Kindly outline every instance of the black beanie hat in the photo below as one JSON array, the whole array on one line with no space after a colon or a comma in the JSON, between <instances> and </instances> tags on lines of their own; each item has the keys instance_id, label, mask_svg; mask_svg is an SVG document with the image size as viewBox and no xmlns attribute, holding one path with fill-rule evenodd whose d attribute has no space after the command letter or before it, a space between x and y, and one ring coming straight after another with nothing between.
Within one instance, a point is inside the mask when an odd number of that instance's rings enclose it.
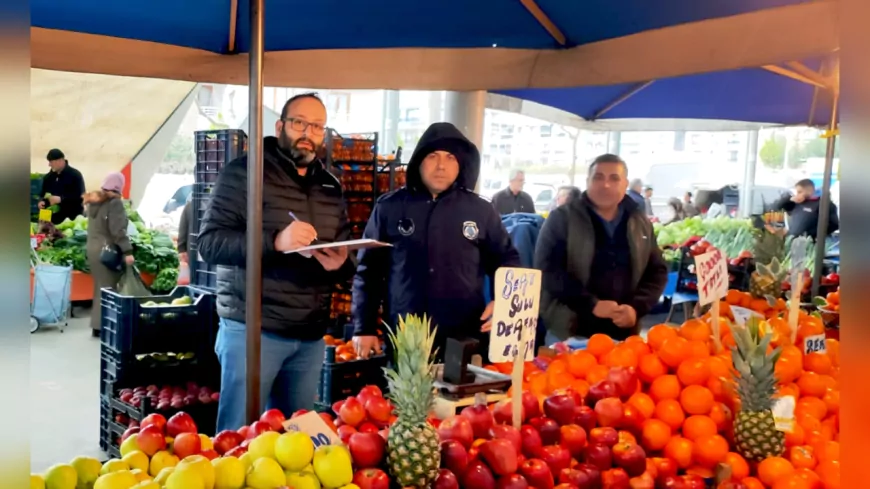
<instances>
[{"instance_id":1,"label":"black beanie hat","mask_svg":"<svg viewBox=\"0 0 870 489\"><path fill-rule=\"evenodd\" d=\"M47 155L47 160L50 161L61 159L65 159L65 155L64 154L60 149L54 148L49 151Z\"/></svg>"}]
</instances>

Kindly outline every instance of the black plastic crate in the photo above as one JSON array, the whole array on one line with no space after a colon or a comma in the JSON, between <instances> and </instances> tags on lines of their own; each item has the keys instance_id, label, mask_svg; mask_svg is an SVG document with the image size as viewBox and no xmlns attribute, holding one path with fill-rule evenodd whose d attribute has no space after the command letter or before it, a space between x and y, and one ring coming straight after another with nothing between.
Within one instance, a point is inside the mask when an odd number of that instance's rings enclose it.
<instances>
[{"instance_id":1,"label":"black plastic crate","mask_svg":"<svg viewBox=\"0 0 870 489\"><path fill-rule=\"evenodd\" d=\"M129 386L146 386L154 384L167 384L181 380L185 381L192 380L210 385L219 383L220 377L220 370L217 355L213 352L203 353L201 357L182 357L172 354L146 355L138 355L124 361L115 360L111 352L103 351L100 356L101 363L100 378L100 395L106 395L111 393L114 385Z\"/></svg>"},{"instance_id":2,"label":"black plastic crate","mask_svg":"<svg viewBox=\"0 0 870 489\"><path fill-rule=\"evenodd\" d=\"M223 166L239 157L247 151L247 137L244 131L239 129L228 129L224 130L195 131L196 153L195 182L216 182L219 173Z\"/></svg>"},{"instance_id":3,"label":"black plastic crate","mask_svg":"<svg viewBox=\"0 0 870 489\"><path fill-rule=\"evenodd\" d=\"M192 245L189 252L190 263L191 284L202 289L213 293L216 289L217 275L217 269L216 265L211 265L205 262L198 253L196 245Z\"/></svg>"},{"instance_id":4,"label":"black plastic crate","mask_svg":"<svg viewBox=\"0 0 870 489\"><path fill-rule=\"evenodd\" d=\"M181 286L175 288L169 295L145 297L124 296L111 289L102 289L101 300L101 351L106 353L115 362L124 363L133 359L135 355L156 352L194 353L195 357L207 357L213 353L218 324L215 295L199 288ZM150 301L160 304L169 304L172 300L186 296L193 298L190 305L171 305L143 306Z\"/></svg>"},{"instance_id":5,"label":"black plastic crate","mask_svg":"<svg viewBox=\"0 0 870 489\"><path fill-rule=\"evenodd\" d=\"M190 415L196 424L198 432L212 437L216 431L218 401L214 400L206 404L196 402L180 408L168 408L159 410L149 402L143 402L138 406L134 406L128 402L122 401L120 395L122 388L118 384L106 383L105 390L100 399L109 407L109 417L106 423L112 431L117 432L119 426L121 434L129 425L130 420L137 424L150 414L157 413L168 419L179 412L184 412ZM165 384L161 383L151 384L160 388L177 386L183 389L186 382L176 381ZM208 387L219 393L219 386L213 384ZM121 422L129 420L126 424ZM114 430L111 429L114 423Z\"/></svg>"},{"instance_id":6,"label":"black plastic crate","mask_svg":"<svg viewBox=\"0 0 870 489\"><path fill-rule=\"evenodd\" d=\"M332 130L328 134L326 142L327 154L327 162L331 164L336 163L361 162L374 164L377 160L378 152L378 133L352 134L354 135L343 136Z\"/></svg>"},{"instance_id":7,"label":"black plastic crate","mask_svg":"<svg viewBox=\"0 0 870 489\"><path fill-rule=\"evenodd\" d=\"M109 400L103 396L100 397L100 429L99 440L100 448L109 455L110 458L120 458L120 438L127 428L116 422L112 410Z\"/></svg>"},{"instance_id":8,"label":"black plastic crate","mask_svg":"<svg viewBox=\"0 0 870 489\"><path fill-rule=\"evenodd\" d=\"M325 357L321 373L321 380L318 392L317 404L319 409L323 409L335 402L357 394L365 385L376 385L384 391L386 391L387 384L383 369L387 364L387 356L384 354L364 360L356 360L341 362L337 361L335 346L330 345L326 347Z\"/></svg>"}]
</instances>

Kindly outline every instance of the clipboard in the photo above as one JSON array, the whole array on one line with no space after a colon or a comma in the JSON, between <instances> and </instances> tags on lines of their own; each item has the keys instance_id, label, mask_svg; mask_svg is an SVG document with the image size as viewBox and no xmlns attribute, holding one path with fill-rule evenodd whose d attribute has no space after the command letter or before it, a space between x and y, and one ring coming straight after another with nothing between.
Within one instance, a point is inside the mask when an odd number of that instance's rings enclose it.
<instances>
[{"instance_id":1,"label":"clipboard","mask_svg":"<svg viewBox=\"0 0 870 489\"><path fill-rule=\"evenodd\" d=\"M371 239L359 239L355 240L326 243L322 243L308 246L285 252L285 254L299 253L305 255L310 255L311 251L322 249L345 247L350 251L367 248L392 247L391 244Z\"/></svg>"}]
</instances>

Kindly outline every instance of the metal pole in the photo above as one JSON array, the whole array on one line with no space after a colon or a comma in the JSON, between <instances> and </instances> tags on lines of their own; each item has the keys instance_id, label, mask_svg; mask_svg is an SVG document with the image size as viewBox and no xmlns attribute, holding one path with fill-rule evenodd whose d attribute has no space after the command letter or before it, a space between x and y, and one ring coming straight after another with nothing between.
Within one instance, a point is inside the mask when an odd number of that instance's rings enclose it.
<instances>
[{"instance_id":1,"label":"metal pole","mask_svg":"<svg viewBox=\"0 0 870 489\"><path fill-rule=\"evenodd\" d=\"M745 162L743 186L740 191L740 195L739 212L740 216L745 218L751 216L752 212L753 196L753 190L755 182L757 159L759 130L755 130L747 132L747 150Z\"/></svg>"},{"instance_id":2,"label":"metal pole","mask_svg":"<svg viewBox=\"0 0 870 489\"><path fill-rule=\"evenodd\" d=\"M839 93L835 91L832 97L833 106L829 128L829 136L827 141L822 193L819 208L819 213L812 285L812 293L813 297L818 296L825 255L825 241L829 224L830 202L830 190L836 141L835 132L838 126L838 111Z\"/></svg>"},{"instance_id":3,"label":"metal pole","mask_svg":"<svg viewBox=\"0 0 870 489\"><path fill-rule=\"evenodd\" d=\"M246 410L248 422L252 422L260 416L260 381L262 290L262 261L263 161L263 104L262 106L264 49L263 42L263 14L264 0L250 0L251 38L249 57L249 120L247 177L248 181L247 196L246 265L246 385L247 397Z\"/></svg>"}]
</instances>

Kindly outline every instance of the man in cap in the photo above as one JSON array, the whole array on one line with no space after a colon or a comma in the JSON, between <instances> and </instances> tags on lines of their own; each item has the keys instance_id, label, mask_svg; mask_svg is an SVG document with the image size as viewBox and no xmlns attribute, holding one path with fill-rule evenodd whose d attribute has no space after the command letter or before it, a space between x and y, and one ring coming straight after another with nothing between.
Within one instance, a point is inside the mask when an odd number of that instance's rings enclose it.
<instances>
[{"instance_id":1,"label":"man in cap","mask_svg":"<svg viewBox=\"0 0 870 489\"><path fill-rule=\"evenodd\" d=\"M492 276L499 267L520 265L519 259L499 215L490 203L473 192L480 172L480 155L476 146L450 123L435 123L428 128L419 141L407 167L407 186L382 196L378 201L366 226L364 237L391 243L392 248L374 248L359 251L357 273L354 279L352 311L354 326L354 348L364 358L380 350L376 335L379 307L384 306L384 320L392 326L396 324L398 316L408 314L428 314L437 330L435 346L443 356L446 338L472 338L481 340L481 350L485 356L492 304L486 305L483 291L485 276Z\"/></svg>"},{"instance_id":2,"label":"man in cap","mask_svg":"<svg viewBox=\"0 0 870 489\"><path fill-rule=\"evenodd\" d=\"M38 203L40 210L54 207L51 220L55 225L68 218L73 219L84 213L83 196L86 190L82 174L76 169L70 166L63 152L58 149L51 149L47 155L50 171L43 177L42 188L39 194L42 199L47 194L51 195Z\"/></svg>"}]
</instances>

